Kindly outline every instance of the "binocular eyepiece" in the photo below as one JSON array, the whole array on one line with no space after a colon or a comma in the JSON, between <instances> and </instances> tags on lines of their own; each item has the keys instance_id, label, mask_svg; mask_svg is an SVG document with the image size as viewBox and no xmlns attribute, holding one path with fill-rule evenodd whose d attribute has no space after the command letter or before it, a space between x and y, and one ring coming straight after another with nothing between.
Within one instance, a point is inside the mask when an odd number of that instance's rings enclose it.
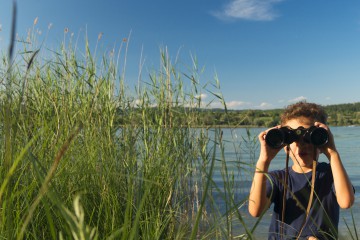
<instances>
[{"instance_id":1,"label":"binocular eyepiece","mask_svg":"<svg viewBox=\"0 0 360 240\"><path fill-rule=\"evenodd\" d=\"M328 141L328 133L326 129L320 127L312 126L306 129L304 127L300 127L296 129L292 129L288 127L275 128L268 131L265 137L265 140L268 145L273 148L280 148L284 146L292 143L299 140L301 136L305 142L311 144L318 147L325 145Z\"/></svg>"}]
</instances>

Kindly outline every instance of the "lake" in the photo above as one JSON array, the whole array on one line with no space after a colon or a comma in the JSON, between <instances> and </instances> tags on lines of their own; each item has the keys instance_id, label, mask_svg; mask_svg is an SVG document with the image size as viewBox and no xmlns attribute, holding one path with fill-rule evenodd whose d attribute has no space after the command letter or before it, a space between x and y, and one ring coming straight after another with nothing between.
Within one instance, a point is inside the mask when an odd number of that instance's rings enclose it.
<instances>
[{"instance_id":1,"label":"lake","mask_svg":"<svg viewBox=\"0 0 360 240\"><path fill-rule=\"evenodd\" d=\"M257 140L257 135L266 128L252 128L248 129L240 128L234 129L222 129L224 142L224 158L229 165L229 171L233 171L235 176L235 185L238 195L235 199L240 200L247 196L250 186L255 164L257 160L259 152L259 146ZM345 223L346 221L352 229L353 227L351 212L353 213L357 227L360 230L360 167L360 126L352 126L350 127L330 127L334 137L336 146L340 154L344 166L356 190L355 199L355 203L351 209L341 209L340 215L339 232L340 235L349 235L349 231ZM260 239L266 238L269 224L272 205L257 227L254 235ZM283 150L278 155L272 162L270 166L270 170L275 169L281 169L285 167L285 162L286 156ZM256 219L251 217L247 212L247 204L239 208L249 228L255 223ZM218 160L214 173L214 179L217 184L222 185L223 181L221 174L221 164ZM237 227L236 234L240 234L244 232L243 227L237 222ZM324 155L320 155L319 162L329 162ZM217 158L221 158L220 152ZM221 199L219 203L221 208ZM292 163L290 159L289 165Z\"/></svg>"}]
</instances>

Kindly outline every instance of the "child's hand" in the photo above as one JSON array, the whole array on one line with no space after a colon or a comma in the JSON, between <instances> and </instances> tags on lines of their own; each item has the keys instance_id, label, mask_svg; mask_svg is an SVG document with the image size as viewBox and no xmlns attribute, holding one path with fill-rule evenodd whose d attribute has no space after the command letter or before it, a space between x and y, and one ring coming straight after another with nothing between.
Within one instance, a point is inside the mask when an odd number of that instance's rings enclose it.
<instances>
[{"instance_id":1,"label":"child's hand","mask_svg":"<svg viewBox=\"0 0 360 240\"><path fill-rule=\"evenodd\" d=\"M264 162L262 163L270 164L271 161L277 154L281 149L281 148L276 149L272 148L266 143L265 139L267 132L273 129L282 127L279 124L278 126L268 129L265 131L261 132L258 136L258 137L260 144L260 148L261 146L259 160L260 161Z\"/></svg>"},{"instance_id":2,"label":"child's hand","mask_svg":"<svg viewBox=\"0 0 360 240\"><path fill-rule=\"evenodd\" d=\"M330 130L330 128L326 125L322 123L318 122L316 122L313 124L317 127L321 127L327 130L328 134L328 143L318 149L328 157L326 158L330 158L330 155L335 152L337 152L335 144L333 135Z\"/></svg>"}]
</instances>

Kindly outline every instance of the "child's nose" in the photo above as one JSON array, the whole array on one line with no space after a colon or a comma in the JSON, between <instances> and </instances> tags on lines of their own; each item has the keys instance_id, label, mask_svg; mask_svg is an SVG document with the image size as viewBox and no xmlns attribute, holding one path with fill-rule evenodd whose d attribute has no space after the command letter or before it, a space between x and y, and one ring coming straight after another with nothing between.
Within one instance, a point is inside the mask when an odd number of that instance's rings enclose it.
<instances>
[{"instance_id":1,"label":"child's nose","mask_svg":"<svg viewBox=\"0 0 360 240\"><path fill-rule=\"evenodd\" d=\"M297 142L297 144L302 146L308 144L307 140L306 142L303 136L299 136L299 137L296 142Z\"/></svg>"}]
</instances>

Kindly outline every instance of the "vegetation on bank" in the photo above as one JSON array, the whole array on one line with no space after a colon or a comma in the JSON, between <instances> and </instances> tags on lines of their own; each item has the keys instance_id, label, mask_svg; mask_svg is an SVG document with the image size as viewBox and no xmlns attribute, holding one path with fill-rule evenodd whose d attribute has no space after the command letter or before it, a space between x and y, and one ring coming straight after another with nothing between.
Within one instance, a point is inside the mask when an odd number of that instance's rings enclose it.
<instances>
[{"instance_id":1,"label":"vegetation on bank","mask_svg":"<svg viewBox=\"0 0 360 240\"><path fill-rule=\"evenodd\" d=\"M220 125L241 126L270 127L279 124L281 114L283 110L282 109L260 110L253 110L248 110L211 110L203 111L200 115L204 122L208 125ZM360 102L358 103L353 103L330 105L324 105L325 110L328 115L328 124L331 126L339 126L360 125Z\"/></svg>"},{"instance_id":2,"label":"vegetation on bank","mask_svg":"<svg viewBox=\"0 0 360 240\"><path fill-rule=\"evenodd\" d=\"M192 111L196 111L197 118L190 124L195 127L271 127L279 124L280 120L280 116L283 110L281 109L259 110L248 109L246 110L236 110L214 109L206 109L200 108ZM360 103L346 103L348 104L325 105L324 107L328 115L328 124L331 126L341 126L360 125ZM173 115L177 115L176 118L178 122L176 124L180 126L186 124L188 120L186 119L188 115L186 114L187 108L181 108L177 109L173 109ZM127 120L127 114L123 112L119 112L118 121L120 125L130 121ZM150 110L155 115L157 110L156 107ZM134 109L134 114L141 115L141 112ZM141 124L140 121L135 120L134 124Z\"/></svg>"}]
</instances>

